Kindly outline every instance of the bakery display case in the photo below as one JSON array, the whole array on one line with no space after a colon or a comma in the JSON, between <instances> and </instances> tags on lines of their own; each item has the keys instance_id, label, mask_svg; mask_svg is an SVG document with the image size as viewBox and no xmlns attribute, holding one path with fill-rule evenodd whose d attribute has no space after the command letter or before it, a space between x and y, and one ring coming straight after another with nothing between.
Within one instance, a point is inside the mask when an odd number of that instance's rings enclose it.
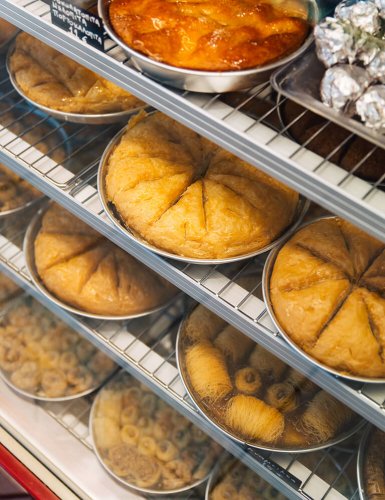
<instances>
[{"instance_id":1,"label":"bakery display case","mask_svg":"<svg viewBox=\"0 0 385 500\"><path fill-rule=\"evenodd\" d=\"M230 264L180 262L157 255L127 235L109 220L99 197L97 179L99 162L105 148L121 127L115 124L96 126L58 121L24 103L10 83L4 58L0 68L0 162L43 193L171 283L186 293L162 310L147 316L123 321L82 317L65 310L34 285L28 272L22 243L28 223L36 213L35 207L30 207L12 224L0 223L0 268L31 295L191 421L238 459L289 498L337 499L342 498L359 499L359 493L354 472L358 435L334 447L302 455L295 453L280 454L251 448L236 442L207 420L197 409L186 392L177 369L175 354L175 336L189 298L196 300L329 393L336 399L384 431L385 385L359 381L349 382L333 376L293 349L279 334L270 317L262 296L262 273L265 255ZM385 225L385 196L382 189L385 174L381 168L382 150L374 146L350 148L356 138L353 134L338 136L329 133L336 126L322 119L309 131L309 111L299 106L292 107L287 99L277 96L267 81L248 91L226 94L203 94L169 88L154 81L140 72L116 43L106 37L104 54L51 24L49 5L40 0L0 0L0 16L109 80L282 183L383 241ZM82 498L99 498L104 490L117 498L128 496L128 492L105 474L91 474L94 468L102 472L91 447L87 425L92 398L87 396L73 402L51 403L33 403L19 398L3 383L0 391L5 402L0 409L0 426L8 435L17 437L26 449L34 453L43 467L56 474L64 485ZM320 464L328 459L337 465L337 473L324 475L320 473ZM330 141L322 141L321 147L313 147L320 134L333 135ZM77 455L84 468L76 467L70 459L71 454ZM244 286L242 278L253 275L252 288ZM64 444L62 448L55 446L52 438L56 433ZM40 131L38 139L27 137L31 129ZM200 498L201 492L191 492L183 498ZM31 430L27 415L33 415L35 424ZM305 129L308 135L298 140L298 133ZM54 146L49 142L53 134L56 138ZM88 474L81 474L79 469L87 469Z\"/></svg>"}]
</instances>

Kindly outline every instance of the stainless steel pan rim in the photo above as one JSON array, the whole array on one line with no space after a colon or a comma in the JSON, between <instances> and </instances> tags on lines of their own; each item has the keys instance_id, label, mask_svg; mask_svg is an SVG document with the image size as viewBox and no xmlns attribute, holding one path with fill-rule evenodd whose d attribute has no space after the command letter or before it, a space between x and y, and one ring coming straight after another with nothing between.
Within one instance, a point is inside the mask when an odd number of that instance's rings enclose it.
<instances>
[{"instance_id":1,"label":"stainless steel pan rim","mask_svg":"<svg viewBox=\"0 0 385 500\"><path fill-rule=\"evenodd\" d=\"M119 316L97 314L81 310L71 306L60 300L45 287L40 278L35 265L34 248L34 242L37 234L40 228L42 218L45 212L49 207L51 203L48 203L38 211L29 224L24 239L23 246L23 250L27 269L34 284L40 292L54 303L64 309L74 314L95 319L118 321L143 317L162 310L168 307L173 301L175 297L158 307L138 313Z\"/></svg>"},{"instance_id":2,"label":"stainless steel pan rim","mask_svg":"<svg viewBox=\"0 0 385 500\"><path fill-rule=\"evenodd\" d=\"M47 114L59 120L74 123L94 125L111 124L127 121L131 115L136 113L139 111L148 107L147 105L140 106L127 110L117 112L92 114L74 113L61 111L50 108L30 99L20 88L10 69L10 59L15 47L14 41L9 48L7 53L6 66L10 82L23 99Z\"/></svg>"},{"instance_id":3,"label":"stainless steel pan rim","mask_svg":"<svg viewBox=\"0 0 385 500\"><path fill-rule=\"evenodd\" d=\"M93 428L93 422L96 405L103 388L101 390L95 398L92 404L89 420L89 429L93 450L97 458L105 470L116 480L130 490L152 496L163 496L172 494L172 495L184 492L197 487L204 483L211 476L211 471L202 479L198 480L191 484L177 489L169 490L155 490L147 488L142 488L126 481L117 475L107 467L104 460L99 453L98 449L95 442L95 438ZM119 373L115 376L119 377Z\"/></svg>"},{"instance_id":4,"label":"stainless steel pan rim","mask_svg":"<svg viewBox=\"0 0 385 500\"><path fill-rule=\"evenodd\" d=\"M115 32L109 20L107 5L108 0L98 0L98 12L103 21L106 32L132 59L135 67L152 77L157 80L171 86L187 90L202 92L225 92L254 87L258 83L266 82L273 71L297 58L306 51L313 41L311 32L302 45L297 50L275 62L259 67L235 71L224 71L220 72L197 70L176 67L150 58L126 45ZM316 0L306 0L309 5L310 22L312 26L318 22L320 15Z\"/></svg>"},{"instance_id":5,"label":"stainless steel pan rim","mask_svg":"<svg viewBox=\"0 0 385 500\"><path fill-rule=\"evenodd\" d=\"M113 137L107 146L101 158L98 169L97 182L99 196L105 212L114 225L131 240L136 242L146 249L164 257L183 262L192 264L209 265L223 264L241 261L267 252L286 239L293 234L302 221L309 207L310 203L307 199L300 195L294 222L286 229L282 235L268 245L256 251L247 254L221 259L201 259L186 257L165 251L152 245L138 235L132 230L128 229L118 217L113 209L112 204L108 201L104 182L109 158L113 151L128 128L127 125Z\"/></svg>"},{"instance_id":6,"label":"stainless steel pan rim","mask_svg":"<svg viewBox=\"0 0 385 500\"><path fill-rule=\"evenodd\" d=\"M226 428L216 421L202 409L202 406L199 401L195 396L193 391L190 387L186 373L184 368L182 344L181 338L183 334L183 330L185 323L189 316L189 313L187 313L180 324L178 330L176 342L176 358L178 370L180 374L183 385L187 393L198 410L211 424L222 432L228 437L244 446L257 449L281 453L306 453L312 451L317 451L337 444L347 439L356 433L365 425L365 421L363 419L359 418L356 424L354 425L348 430L328 441L322 444L318 444L310 445L306 448L279 448L262 444L258 445L251 443L239 438L234 434L229 432Z\"/></svg>"},{"instance_id":7,"label":"stainless steel pan rim","mask_svg":"<svg viewBox=\"0 0 385 500\"><path fill-rule=\"evenodd\" d=\"M357 458L357 477L358 489L360 500L368 500L366 493L365 495L364 470L364 466L365 454L370 433L372 429L372 425L368 425L361 438L359 445L358 453Z\"/></svg>"},{"instance_id":8,"label":"stainless steel pan rim","mask_svg":"<svg viewBox=\"0 0 385 500\"><path fill-rule=\"evenodd\" d=\"M39 203L40 202L45 198L45 194L41 194L41 196L39 196L29 201L23 205L4 211L0 211L0 220L9 216L11 216L28 209L34 205Z\"/></svg>"},{"instance_id":9,"label":"stainless steel pan rim","mask_svg":"<svg viewBox=\"0 0 385 500\"><path fill-rule=\"evenodd\" d=\"M283 329L275 315L270 296L270 279L278 253L281 250L285 243L284 241L272 251L271 251L266 260L263 271L262 280L262 289L263 297L267 311L272 321L280 334L287 342L293 348L303 357L318 367L340 378L356 382L370 383L375 384L381 384L385 383L385 378L373 378L351 375L342 373L317 360L300 348ZM329 217L320 217L307 222L299 227L299 230L320 220L337 218L334 215Z\"/></svg>"}]
</instances>

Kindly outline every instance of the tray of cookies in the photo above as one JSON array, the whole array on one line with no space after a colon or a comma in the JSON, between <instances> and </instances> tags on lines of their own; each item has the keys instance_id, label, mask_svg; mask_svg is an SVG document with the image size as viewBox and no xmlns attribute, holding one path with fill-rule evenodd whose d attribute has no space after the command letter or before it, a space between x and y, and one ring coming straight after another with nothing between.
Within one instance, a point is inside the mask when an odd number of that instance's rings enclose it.
<instances>
[{"instance_id":1,"label":"tray of cookies","mask_svg":"<svg viewBox=\"0 0 385 500\"><path fill-rule=\"evenodd\" d=\"M100 125L126 121L130 115L147 106L136 97L28 34L20 33L9 49L7 57L7 67L10 80L17 92L26 100L41 110L57 119L77 123Z\"/></svg>"},{"instance_id":2,"label":"tray of cookies","mask_svg":"<svg viewBox=\"0 0 385 500\"><path fill-rule=\"evenodd\" d=\"M289 188L163 114L158 112L150 114L141 113L131 119L128 125L112 139L101 158L98 175L98 189L104 209L114 224L129 237L145 247L163 256L185 262L200 264L221 264L245 259L265 252L276 245L299 225L308 207L308 201Z\"/></svg>"},{"instance_id":3,"label":"tray of cookies","mask_svg":"<svg viewBox=\"0 0 385 500\"><path fill-rule=\"evenodd\" d=\"M147 315L167 307L179 291L175 287L139 262L85 223L55 203L48 203L38 211L28 227L24 240L24 253L28 270L34 283L39 290L57 304L73 313L88 317L112 320L122 320Z\"/></svg>"},{"instance_id":4,"label":"tray of cookies","mask_svg":"<svg viewBox=\"0 0 385 500\"><path fill-rule=\"evenodd\" d=\"M222 448L175 410L126 372L120 371L98 394L93 403L90 418L90 429L95 452L103 467L116 479L129 488L147 495L165 496L183 492L196 487L206 481L218 458L223 452Z\"/></svg>"},{"instance_id":5,"label":"tray of cookies","mask_svg":"<svg viewBox=\"0 0 385 500\"><path fill-rule=\"evenodd\" d=\"M83 396L96 390L110 376L117 370L117 366L110 358L73 330L31 297L24 296L15 300L5 311L0 320L0 377L17 392L23 396L40 400L63 401Z\"/></svg>"},{"instance_id":6,"label":"tray of cookies","mask_svg":"<svg viewBox=\"0 0 385 500\"><path fill-rule=\"evenodd\" d=\"M302 355L318 366L336 375L350 380L368 383L385 383L385 364L382 358L385 302L384 296L385 286L384 274L385 258L385 245L339 217L325 217L306 224L285 243L270 253L265 264L263 278L263 294L268 312L281 335Z\"/></svg>"},{"instance_id":7,"label":"tray of cookies","mask_svg":"<svg viewBox=\"0 0 385 500\"><path fill-rule=\"evenodd\" d=\"M361 500L377 500L385 498L385 433L379 429L372 426L368 426L363 435L360 443L357 460L357 471L358 489Z\"/></svg>"},{"instance_id":8,"label":"tray of cookies","mask_svg":"<svg viewBox=\"0 0 385 500\"><path fill-rule=\"evenodd\" d=\"M207 309L198 304L182 322L177 335L177 362L185 388L200 411L216 426L236 441L249 446L272 451L287 452L302 452L320 449L342 441L357 431L362 425L362 420L351 410L309 380Z\"/></svg>"}]
</instances>

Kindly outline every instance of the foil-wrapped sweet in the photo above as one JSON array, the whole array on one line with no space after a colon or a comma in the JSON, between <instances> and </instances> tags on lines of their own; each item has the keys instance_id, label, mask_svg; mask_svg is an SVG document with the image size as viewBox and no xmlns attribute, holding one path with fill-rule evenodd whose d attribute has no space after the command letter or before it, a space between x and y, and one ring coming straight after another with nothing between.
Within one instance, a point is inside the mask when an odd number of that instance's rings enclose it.
<instances>
[{"instance_id":1,"label":"foil-wrapped sweet","mask_svg":"<svg viewBox=\"0 0 385 500\"><path fill-rule=\"evenodd\" d=\"M356 54L355 62L361 63L365 67L369 65L372 61L382 50L381 43L379 40L371 36L365 35L360 38L355 42Z\"/></svg>"},{"instance_id":2,"label":"foil-wrapped sweet","mask_svg":"<svg viewBox=\"0 0 385 500\"><path fill-rule=\"evenodd\" d=\"M367 67L367 72L368 70L369 75L373 81L378 81L385 84L385 51L380 51L371 61Z\"/></svg>"},{"instance_id":3,"label":"foil-wrapped sweet","mask_svg":"<svg viewBox=\"0 0 385 500\"><path fill-rule=\"evenodd\" d=\"M370 82L369 76L366 70L357 66L345 65L338 65L328 69L325 73L321 83L321 97L323 102L328 106L338 110L348 110L350 104L357 100L367 88Z\"/></svg>"},{"instance_id":4,"label":"foil-wrapped sweet","mask_svg":"<svg viewBox=\"0 0 385 500\"><path fill-rule=\"evenodd\" d=\"M326 17L324 21L320 23L314 28L317 56L328 68L338 63L343 63L347 62L351 63L355 60L356 50L354 44L354 30L351 25L351 24L334 18Z\"/></svg>"},{"instance_id":5,"label":"foil-wrapped sweet","mask_svg":"<svg viewBox=\"0 0 385 500\"><path fill-rule=\"evenodd\" d=\"M379 11L379 16L383 19L385 19L385 0L371 0L377 7Z\"/></svg>"},{"instance_id":6,"label":"foil-wrapped sweet","mask_svg":"<svg viewBox=\"0 0 385 500\"><path fill-rule=\"evenodd\" d=\"M385 131L385 85L374 85L367 89L356 102L356 111L366 126L373 129Z\"/></svg>"},{"instance_id":7,"label":"foil-wrapped sweet","mask_svg":"<svg viewBox=\"0 0 385 500\"><path fill-rule=\"evenodd\" d=\"M364 1L359 1L353 4L349 1L345 0L338 5L335 10L335 16L342 21L349 21L353 27L363 31L372 35L374 35L378 33L380 29L379 10L375 3Z\"/></svg>"}]
</instances>

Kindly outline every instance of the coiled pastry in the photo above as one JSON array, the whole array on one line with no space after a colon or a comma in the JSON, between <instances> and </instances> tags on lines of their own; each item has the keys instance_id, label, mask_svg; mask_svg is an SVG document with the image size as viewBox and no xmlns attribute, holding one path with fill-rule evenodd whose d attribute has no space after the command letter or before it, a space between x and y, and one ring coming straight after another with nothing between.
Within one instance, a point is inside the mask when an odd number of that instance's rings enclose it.
<instances>
[{"instance_id":1,"label":"coiled pastry","mask_svg":"<svg viewBox=\"0 0 385 500\"><path fill-rule=\"evenodd\" d=\"M226 325L226 326L218 335L213 342L214 345L221 350L222 353L233 363L239 363L245 356L249 350L253 347L254 343L250 338L240 332L230 325Z\"/></svg>"},{"instance_id":2,"label":"coiled pastry","mask_svg":"<svg viewBox=\"0 0 385 500\"><path fill-rule=\"evenodd\" d=\"M139 313L159 306L167 302L176 291L174 287L151 271L58 205L53 204L43 216L41 228L37 235L34 243L36 268L45 286L62 301L82 310L98 314L113 315L126 315Z\"/></svg>"},{"instance_id":3,"label":"coiled pastry","mask_svg":"<svg viewBox=\"0 0 385 500\"><path fill-rule=\"evenodd\" d=\"M287 367L285 363L265 349L259 345L255 345L253 350L248 361L249 365L253 367L264 377L268 380L273 381L277 381L281 378Z\"/></svg>"},{"instance_id":4,"label":"coiled pastry","mask_svg":"<svg viewBox=\"0 0 385 500\"><path fill-rule=\"evenodd\" d=\"M36 103L52 109L72 113L90 114L111 113L135 108L144 103L126 91L117 86L35 38L26 33L22 33L17 36L14 50L10 58L10 69L18 85L24 94Z\"/></svg>"},{"instance_id":5,"label":"coiled pastry","mask_svg":"<svg viewBox=\"0 0 385 500\"><path fill-rule=\"evenodd\" d=\"M160 113L137 117L129 122L128 128L109 158L104 181L108 200L113 204L124 224L156 247L185 257L217 259L241 255L258 250L275 240L292 222L296 212L298 201L298 194L250 165Z\"/></svg>"},{"instance_id":6,"label":"coiled pastry","mask_svg":"<svg viewBox=\"0 0 385 500\"><path fill-rule=\"evenodd\" d=\"M242 393L247 394L252 394L256 392L260 389L262 385L262 381L260 376L257 370L251 367L247 367L239 370L235 373L235 385L237 390Z\"/></svg>"},{"instance_id":7,"label":"coiled pastry","mask_svg":"<svg viewBox=\"0 0 385 500\"><path fill-rule=\"evenodd\" d=\"M286 381L282 383L274 384L267 389L266 396L266 402L275 408L285 413L286 412L294 411L299 405L299 395L296 391L294 386Z\"/></svg>"}]
</instances>

